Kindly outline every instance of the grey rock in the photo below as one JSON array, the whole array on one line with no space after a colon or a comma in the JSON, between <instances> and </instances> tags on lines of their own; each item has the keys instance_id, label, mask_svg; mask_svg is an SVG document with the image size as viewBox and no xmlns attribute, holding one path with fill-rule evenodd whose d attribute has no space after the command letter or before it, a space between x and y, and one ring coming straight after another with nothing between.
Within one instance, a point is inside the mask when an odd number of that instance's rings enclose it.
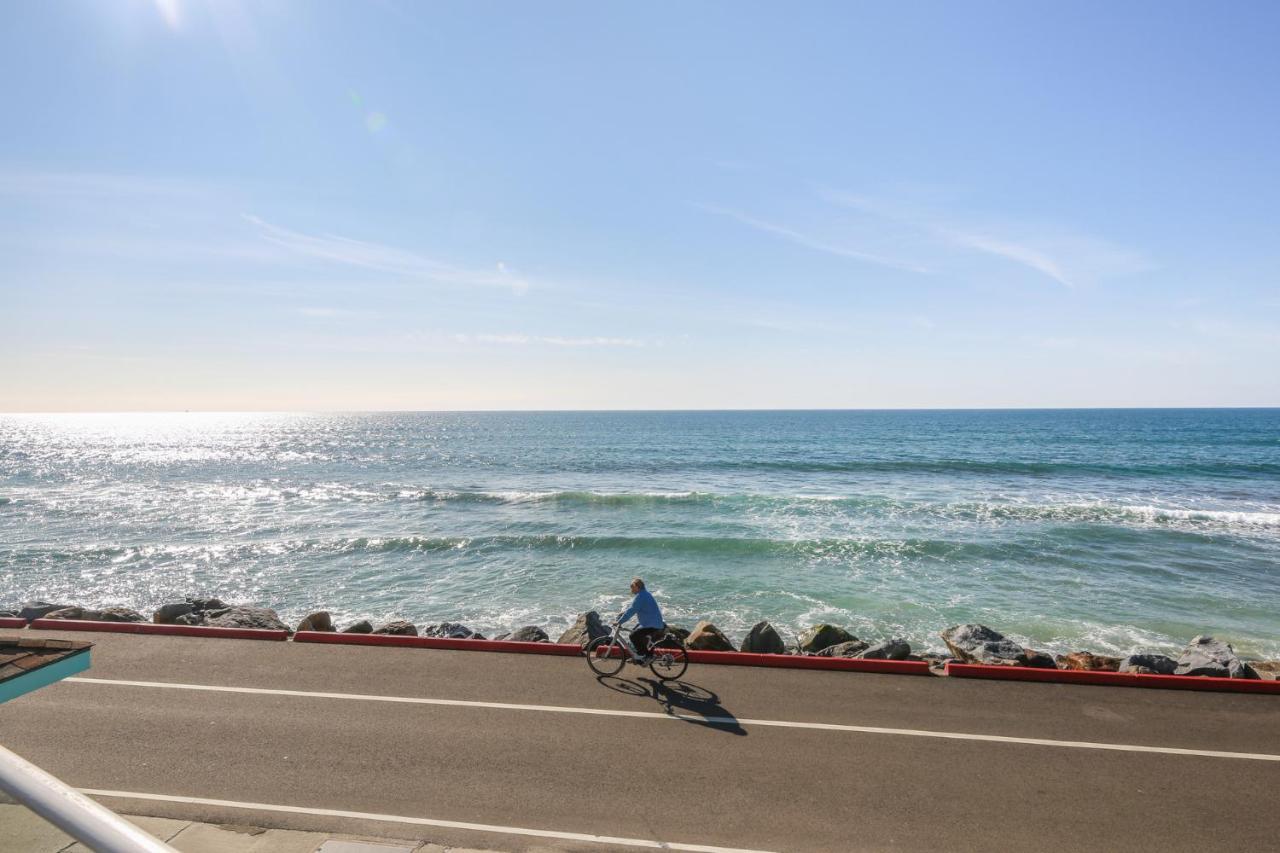
<instances>
[{"instance_id":1,"label":"grey rock","mask_svg":"<svg viewBox=\"0 0 1280 853\"><path fill-rule=\"evenodd\" d=\"M680 640L682 642L686 642L692 632L690 630L677 626L667 624L665 627L666 632Z\"/></svg>"},{"instance_id":2,"label":"grey rock","mask_svg":"<svg viewBox=\"0 0 1280 853\"><path fill-rule=\"evenodd\" d=\"M342 633L363 634L369 634L373 633L374 628L371 622L367 620L360 620L355 623L342 630Z\"/></svg>"},{"instance_id":3,"label":"grey rock","mask_svg":"<svg viewBox=\"0 0 1280 853\"><path fill-rule=\"evenodd\" d=\"M715 625L708 621L704 620L697 623L685 642L687 647L692 650L715 651L735 651L733 644Z\"/></svg>"},{"instance_id":4,"label":"grey rock","mask_svg":"<svg viewBox=\"0 0 1280 853\"><path fill-rule=\"evenodd\" d=\"M1033 668L1057 669L1058 665L1053 656L1044 652L1026 649L1026 655L1024 660L1022 666Z\"/></svg>"},{"instance_id":5,"label":"grey rock","mask_svg":"<svg viewBox=\"0 0 1280 853\"><path fill-rule=\"evenodd\" d=\"M205 626L275 630L291 630L280 619L273 609L248 606L234 606L232 607L207 612L202 622Z\"/></svg>"},{"instance_id":6,"label":"grey rock","mask_svg":"<svg viewBox=\"0 0 1280 853\"><path fill-rule=\"evenodd\" d=\"M1133 672L1168 675L1174 674L1178 662L1164 655L1154 654L1137 654L1125 657L1121 662L1118 671L1123 672Z\"/></svg>"},{"instance_id":7,"label":"grey rock","mask_svg":"<svg viewBox=\"0 0 1280 853\"><path fill-rule=\"evenodd\" d=\"M111 607L100 609L88 609L75 606L50 612L43 618L91 621L118 622L142 622L147 620L143 615L129 608L117 607Z\"/></svg>"},{"instance_id":8,"label":"grey rock","mask_svg":"<svg viewBox=\"0 0 1280 853\"><path fill-rule=\"evenodd\" d=\"M62 604L53 604L41 601L28 601L21 605L18 612L18 617L30 621L35 619L42 618L47 614L55 611L65 609L72 605Z\"/></svg>"},{"instance_id":9,"label":"grey rock","mask_svg":"<svg viewBox=\"0 0 1280 853\"><path fill-rule=\"evenodd\" d=\"M407 621L401 620L394 620L378 627L372 631L373 634L407 636L419 636L418 628L413 624Z\"/></svg>"},{"instance_id":10,"label":"grey rock","mask_svg":"<svg viewBox=\"0 0 1280 853\"><path fill-rule=\"evenodd\" d=\"M208 611L222 609L228 607L220 599L212 598L186 597L185 602L192 605L193 610L198 611Z\"/></svg>"},{"instance_id":11,"label":"grey rock","mask_svg":"<svg viewBox=\"0 0 1280 853\"><path fill-rule=\"evenodd\" d=\"M193 612L184 614L173 619L172 624L192 626L198 626L203 624L204 618L202 614Z\"/></svg>"},{"instance_id":12,"label":"grey rock","mask_svg":"<svg viewBox=\"0 0 1280 853\"><path fill-rule=\"evenodd\" d=\"M852 658L861 656L871 645L867 642L857 638L825 647L814 653L814 656Z\"/></svg>"},{"instance_id":13,"label":"grey rock","mask_svg":"<svg viewBox=\"0 0 1280 853\"><path fill-rule=\"evenodd\" d=\"M317 611L306 616L299 624L296 630L301 631L332 632L335 631L330 612L325 611Z\"/></svg>"},{"instance_id":14,"label":"grey rock","mask_svg":"<svg viewBox=\"0 0 1280 853\"><path fill-rule=\"evenodd\" d=\"M574 644L584 646L591 640L610 635L611 631L596 611L589 611L579 614L574 624L558 638L557 643L564 644Z\"/></svg>"},{"instance_id":15,"label":"grey rock","mask_svg":"<svg viewBox=\"0 0 1280 853\"><path fill-rule=\"evenodd\" d=\"M858 639L847 631L839 627L827 624L820 624L814 626L802 633L798 640L799 649L802 653L815 654L826 648L839 644L855 641Z\"/></svg>"},{"instance_id":16,"label":"grey rock","mask_svg":"<svg viewBox=\"0 0 1280 853\"><path fill-rule=\"evenodd\" d=\"M152 622L159 624L176 624L179 617L193 613L196 608L188 601L164 604L153 613Z\"/></svg>"},{"instance_id":17,"label":"grey rock","mask_svg":"<svg viewBox=\"0 0 1280 853\"><path fill-rule=\"evenodd\" d=\"M786 654L785 644L781 637L768 621L762 621L752 627L740 645L740 651L751 653L774 654Z\"/></svg>"},{"instance_id":18,"label":"grey rock","mask_svg":"<svg viewBox=\"0 0 1280 853\"><path fill-rule=\"evenodd\" d=\"M422 629L420 636L436 638L461 639L485 639L484 635L473 631L468 627L459 623L444 622L437 624L429 625Z\"/></svg>"},{"instance_id":19,"label":"grey rock","mask_svg":"<svg viewBox=\"0 0 1280 853\"><path fill-rule=\"evenodd\" d=\"M963 662L996 665L1026 665L1028 661L1027 650L989 627L977 624L966 624L951 627L941 632L940 636L955 657ZM1049 664L1056 666L1050 657Z\"/></svg>"},{"instance_id":20,"label":"grey rock","mask_svg":"<svg viewBox=\"0 0 1280 853\"><path fill-rule=\"evenodd\" d=\"M1238 658L1230 644L1203 635L1194 638L1178 659L1174 674L1181 675L1257 679L1258 675L1253 669Z\"/></svg>"},{"instance_id":21,"label":"grey rock","mask_svg":"<svg viewBox=\"0 0 1280 853\"><path fill-rule=\"evenodd\" d=\"M905 660L911 653L911 646L902 639L894 638L871 646L854 656L864 659L900 660Z\"/></svg>"},{"instance_id":22,"label":"grey rock","mask_svg":"<svg viewBox=\"0 0 1280 853\"><path fill-rule=\"evenodd\" d=\"M511 633L505 638L512 641L521 642L536 642L538 643L549 642L549 637L545 631L537 626L524 626Z\"/></svg>"}]
</instances>

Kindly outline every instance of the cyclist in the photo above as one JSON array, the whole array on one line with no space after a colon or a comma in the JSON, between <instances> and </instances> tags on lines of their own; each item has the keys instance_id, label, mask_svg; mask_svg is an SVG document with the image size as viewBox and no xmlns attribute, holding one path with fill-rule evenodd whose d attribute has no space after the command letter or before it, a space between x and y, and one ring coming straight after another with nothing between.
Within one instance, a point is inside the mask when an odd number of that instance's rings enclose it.
<instances>
[{"instance_id":1,"label":"cyclist","mask_svg":"<svg viewBox=\"0 0 1280 853\"><path fill-rule=\"evenodd\" d=\"M640 659L637 663L647 664L650 658L652 644L661 638L666 626L656 600L646 588L643 579L636 577L631 580L630 591L635 596L631 604L617 619L617 623L623 623L633 616L637 617L638 627L629 635Z\"/></svg>"}]
</instances>

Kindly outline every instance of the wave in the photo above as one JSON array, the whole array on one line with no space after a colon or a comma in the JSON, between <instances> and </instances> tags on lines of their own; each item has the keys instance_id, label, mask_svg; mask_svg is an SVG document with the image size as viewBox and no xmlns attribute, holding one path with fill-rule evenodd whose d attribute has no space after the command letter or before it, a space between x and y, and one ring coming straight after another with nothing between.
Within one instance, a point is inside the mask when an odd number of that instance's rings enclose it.
<instances>
[{"instance_id":1,"label":"wave","mask_svg":"<svg viewBox=\"0 0 1280 853\"><path fill-rule=\"evenodd\" d=\"M871 460L748 460L714 460L694 467L723 470L810 473L841 473L987 475L1019 475L1037 477L1068 475L1090 475L1112 477L1185 477L1228 478L1251 477L1261 474L1280 475L1280 464L1261 462L1217 462L1202 464L1159 465L1155 464L1115 464L1065 461L1047 462L1019 461L990 461L966 459Z\"/></svg>"}]
</instances>

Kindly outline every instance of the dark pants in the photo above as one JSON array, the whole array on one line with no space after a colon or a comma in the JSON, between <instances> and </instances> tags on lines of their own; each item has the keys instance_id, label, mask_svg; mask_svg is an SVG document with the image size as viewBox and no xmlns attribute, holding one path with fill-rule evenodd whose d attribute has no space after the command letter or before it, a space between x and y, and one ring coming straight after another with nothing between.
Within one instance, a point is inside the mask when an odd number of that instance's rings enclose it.
<instances>
[{"instance_id":1,"label":"dark pants","mask_svg":"<svg viewBox=\"0 0 1280 853\"><path fill-rule=\"evenodd\" d=\"M638 628L631 632L630 638L638 654L643 657L650 653L652 645L660 639L665 632L665 628Z\"/></svg>"}]
</instances>

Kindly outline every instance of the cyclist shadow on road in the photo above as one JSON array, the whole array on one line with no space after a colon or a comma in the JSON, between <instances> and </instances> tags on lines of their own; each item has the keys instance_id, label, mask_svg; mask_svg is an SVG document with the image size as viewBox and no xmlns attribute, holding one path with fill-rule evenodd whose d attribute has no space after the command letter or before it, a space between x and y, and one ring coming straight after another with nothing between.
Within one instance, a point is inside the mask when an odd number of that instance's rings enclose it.
<instances>
[{"instance_id":1,"label":"cyclist shadow on road","mask_svg":"<svg viewBox=\"0 0 1280 853\"><path fill-rule=\"evenodd\" d=\"M734 715L721 705L717 694L703 687L684 681L663 681L646 677L632 680L615 676L597 676L597 681L611 690L639 697L646 696L661 704L666 715L688 723L740 736L748 734Z\"/></svg>"}]
</instances>

